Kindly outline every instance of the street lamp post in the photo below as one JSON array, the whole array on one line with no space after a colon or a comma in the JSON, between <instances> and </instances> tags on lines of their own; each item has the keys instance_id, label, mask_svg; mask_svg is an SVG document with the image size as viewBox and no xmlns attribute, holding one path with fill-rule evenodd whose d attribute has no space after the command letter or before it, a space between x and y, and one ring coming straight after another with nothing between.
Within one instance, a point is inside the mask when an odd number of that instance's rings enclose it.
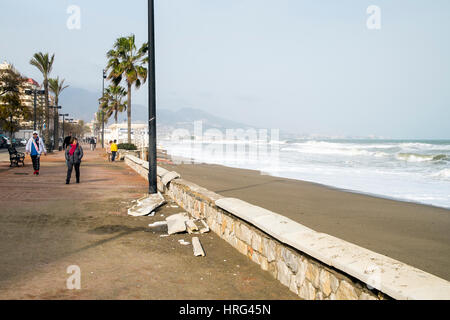
<instances>
[{"instance_id":1,"label":"street lamp post","mask_svg":"<svg viewBox=\"0 0 450 320\"><path fill-rule=\"evenodd\" d=\"M103 108L101 109L102 115L102 148L104 148L104 112ZM102 93L102 98L104 97L105 87L105 80L107 76L106 75L106 70L103 70L103 76Z\"/></svg>"},{"instance_id":2,"label":"street lamp post","mask_svg":"<svg viewBox=\"0 0 450 320\"><path fill-rule=\"evenodd\" d=\"M70 115L68 114L62 114L58 115L63 117L62 130L62 136L63 142L65 138L64 135L64 127L65 117L67 117Z\"/></svg>"},{"instance_id":3,"label":"street lamp post","mask_svg":"<svg viewBox=\"0 0 450 320\"><path fill-rule=\"evenodd\" d=\"M45 94L45 90L30 89L26 89L28 90L25 90L25 94L30 95L34 95L34 131L38 130L37 129L37 110L36 112L37 104L37 96L38 94L41 95Z\"/></svg>"},{"instance_id":4,"label":"street lamp post","mask_svg":"<svg viewBox=\"0 0 450 320\"><path fill-rule=\"evenodd\" d=\"M149 71L148 75L149 103L148 111L149 145L148 153L149 169L148 177L149 183L149 194L155 194L158 192L157 187L157 160L156 137L156 90L155 67L155 36L154 13L154 0L148 0L148 43L149 47L148 54Z\"/></svg>"}]
</instances>

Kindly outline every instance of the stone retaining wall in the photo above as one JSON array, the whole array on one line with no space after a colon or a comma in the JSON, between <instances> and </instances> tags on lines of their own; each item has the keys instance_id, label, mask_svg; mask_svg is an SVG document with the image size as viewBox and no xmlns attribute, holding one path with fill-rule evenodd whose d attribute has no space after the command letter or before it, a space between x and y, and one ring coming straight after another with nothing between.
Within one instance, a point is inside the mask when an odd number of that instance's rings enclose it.
<instances>
[{"instance_id":1,"label":"stone retaining wall","mask_svg":"<svg viewBox=\"0 0 450 320\"><path fill-rule=\"evenodd\" d=\"M158 189L164 192L194 217L206 219L211 230L278 280L302 299L376 300L393 299L450 299L450 283L427 273L392 259L331 236L314 231L282 216L239 200L226 198L183 179L174 179L166 186L161 182L168 171L158 166ZM126 163L146 179L148 175L148 163L127 155Z\"/></svg>"}]
</instances>

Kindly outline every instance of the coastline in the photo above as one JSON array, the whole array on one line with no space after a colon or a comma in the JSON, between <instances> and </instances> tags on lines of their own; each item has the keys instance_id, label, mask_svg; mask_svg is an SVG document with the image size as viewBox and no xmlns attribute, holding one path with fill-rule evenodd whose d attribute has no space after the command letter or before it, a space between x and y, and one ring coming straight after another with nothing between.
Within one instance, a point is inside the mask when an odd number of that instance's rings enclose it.
<instances>
[{"instance_id":1,"label":"coastline","mask_svg":"<svg viewBox=\"0 0 450 320\"><path fill-rule=\"evenodd\" d=\"M317 231L329 234L411 265L450 281L450 233L450 213L448 209L412 202L402 201L341 189L312 182L264 175L257 171L212 164L171 164L163 162L158 164L166 169L179 172L183 178L224 196L238 198L258 206L274 211ZM160 158L167 158L162 153Z\"/></svg>"}]
</instances>

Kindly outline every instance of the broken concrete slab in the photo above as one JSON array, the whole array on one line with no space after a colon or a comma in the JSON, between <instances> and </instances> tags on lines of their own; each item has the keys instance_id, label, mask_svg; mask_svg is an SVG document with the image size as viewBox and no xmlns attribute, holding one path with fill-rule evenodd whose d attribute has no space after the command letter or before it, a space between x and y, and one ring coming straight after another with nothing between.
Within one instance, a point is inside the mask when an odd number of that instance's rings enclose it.
<instances>
[{"instance_id":1,"label":"broken concrete slab","mask_svg":"<svg viewBox=\"0 0 450 320\"><path fill-rule=\"evenodd\" d=\"M135 205L131 208L128 209L128 215L135 216L146 216L150 214L165 203L166 202L164 198L161 193L157 192L159 193L149 195L138 200L136 205Z\"/></svg>"},{"instance_id":2,"label":"broken concrete slab","mask_svg":"<svg viewBox=\"0 0 450 320\"><path fill-rule=\"evenodd\" d=\"M183 232L186 232L186 223L189 219L186 213L180 213L168 217L166 218L168 229L168 233L169 235Z\"/></svg>"},{"instance_id":3,"label":"broken concrete slab","mask_svg":"<svg viewBox=\"0 0 450 320\"><path fill-rule=\"evenodd\" d=\"M189 220L185 222L186 224L187 230L190 234L194 233L199 230L197 226L194 222L193 220Z\"/></svg>"},{"instance_id":4,"label":"broken concrete slab","mask_svg":"<svg viewBox=\"0 0 450 320\"><path fill-rule=\"evenodd\" d=\"M204 227L200 229L200 233L208 233L210 232L210 228L209 227L204 220L200 220Z\"/></svg>"},{"instance_id":5,"label":"broken concrete slab","mask_svg":"<svg viewBox=\"0 0 450 320\"><path fill-rule=\"evenodd\" d=\"M193 249L194 253L194 256L205 256L205 253L198 237L193 237L192 240Z\"/></svg>"},{"instance_id":6,"label":"broken concrete slab","mask_svg":"<svg viewBox=\"0 0 450 320\"><path fill-rule=\"evenodd\" d=\"M181 177L179 173L173 171L165 174L161 177L161 182L162 180L163 185L167 187L170 182L175 179L177 179Z\"/></svg>"}]
</instances>

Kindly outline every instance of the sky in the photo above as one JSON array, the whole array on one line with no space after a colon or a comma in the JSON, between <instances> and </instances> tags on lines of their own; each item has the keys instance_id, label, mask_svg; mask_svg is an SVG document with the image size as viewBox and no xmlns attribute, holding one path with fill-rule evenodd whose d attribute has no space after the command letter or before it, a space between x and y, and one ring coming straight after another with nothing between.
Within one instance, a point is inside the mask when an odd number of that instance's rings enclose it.
<instances>
[{"instance_id":1,"label":"sky","mask_svg":"<svg viewBox=\"0 0 450 320\"><path fill-rule=\"evenodd\" d=\"M201 109L221 117L265 128L278 128L289 132L341 136L374 136L401 139L450 139L450 0L276 0L155 0L157 107L174 110L186 107ZM117 37L135 33L139 45L147 40L147 1L95 0L17 0L0 2L0 59L13 63L20 72L41 82L43 77L29 63L31 56L38 51L56 53L53 75L63 77L71 86L101 93L102 70L106 64L106 54ZM381 12L380 29L372 30L367 27L367 8L372 5L378 6ZM67 29L68 7L74 5L80 7L80 29ZM133 103L147 105L147 90L146 86L133 93Z\"/></svg>"}]
</instances>

